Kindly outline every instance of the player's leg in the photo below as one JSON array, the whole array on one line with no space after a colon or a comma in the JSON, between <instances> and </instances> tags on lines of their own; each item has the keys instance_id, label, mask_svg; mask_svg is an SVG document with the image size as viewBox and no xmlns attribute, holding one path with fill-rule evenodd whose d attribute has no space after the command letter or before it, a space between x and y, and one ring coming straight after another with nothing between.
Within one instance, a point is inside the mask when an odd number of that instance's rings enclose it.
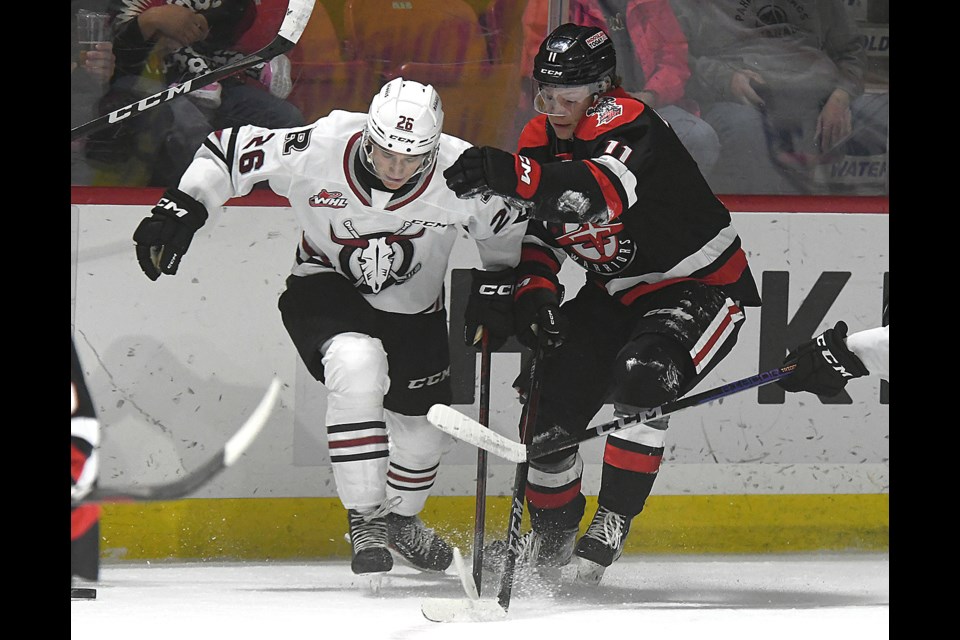
<instances>
[{"instance_id":1,"label":"player's leg","mask_svg":"<svg viewBox=\"0 0 960 640\"><path fill-rule=\"evenodd\" d=\"M630 339L617 355L614 367L614 390L611 398L618 413L630 414L641 408L655 407L678 398L693 388L733 347L744 318L742 310L720 289L693 283L682 283L651 294L632 308L636 320ZM668 417L609 435L606 441L597 510L586 533L577 544L576 555L581 558L581 578L598 583L604 569L620 557L633 518L641 512L656 480L663 454Z\"/></svg>"},{"instance_id":2,"label":"player's leg","mask_svg":"<svg viewBox=\"0 0 960 640\"><path fill-rule=\"evenodd\" d=\"M391 507L386 501L386 477L389 451L383 399L389 388L387 355L380 340L376 336L376 316L373 310L344 278L335 274L319 274L305 277L288 277L287 288L278 300L283 322L308 370L328 390L325 423L331 463L338 496L347 510L352 548L352 570L357 574L390 571L393 563L387 545L386 514Z\"/></svg>"},{"instance_id":3,"label":"player's leg","mask_svg":"<svg viewBox=\"0 0 960 640\"><path fill-rule=\"evenodd\" d=\"M576 297L562 305L561 311L569 321L569 333L561 346L546 353L541 364L542 378L536 425L537 433L558 429L571 433L584 429L603 405L612 381L610 364L629 333L629 315L624 307L596 290L593 285L585 285ZM586 503L581 489L583 462L576 447L529 461L526 494L532 529L522 540L522 552L517 566L558 567L570 562ZM525 383L527 379L522 375L517 381Z\"/></svg>"},{"instance_id":4,"label":"player's leg","mask_svg":"<svg viewBox=\"0 0 960 640\"><path fill-rule=\"evenodd\" d=\"M450 361L446 312L441 312L411 315L380 313L380 335L389 354L391 387L384 401L391 446L386 481L386 497L395 505L387 517L389 547L417 568L426 571L444 571L452 562L452 548L435 530L425 525L419 516L434 486L442 455L453 446L454 440L426 421L426 413L433 404L448 404L453 400L449 375Z\"/></svg>"}]
</instances>

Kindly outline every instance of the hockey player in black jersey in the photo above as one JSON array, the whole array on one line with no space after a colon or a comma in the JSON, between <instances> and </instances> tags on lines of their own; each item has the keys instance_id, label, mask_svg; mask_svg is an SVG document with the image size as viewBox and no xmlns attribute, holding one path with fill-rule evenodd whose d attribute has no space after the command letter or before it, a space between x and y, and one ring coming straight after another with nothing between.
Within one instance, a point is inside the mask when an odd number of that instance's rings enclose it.
<instances>
[{"instance_id":1,"label":"hockey player in black jersey","mask_svg":"<svg viewBox=\"0 0 960 640\"><path fill-rule=\"evenodd\" d=\"M614 48L604 30L567 23L548 34L535 57L533 74L536 115L522 130L516 155L492 147L468 148L444 174L448 185L463 199L491 193L525 203L530 219L518 268L514 307L517 337L530 348L541 332L549 348L542 363L542 387L536 433L558 428L573 433L585 428L604 404L612 402L617 413L628 414L677 399L692 390L732 349L745 318L745 308L759 306L760 298L740 240L725 206L717 199L673 130L653 109L620 89ZM598 508L584 536L575 540L586 505L581 489L583 463L576 447L531 461L526 494L533 528L523 538L519 566L562 566L578 555L580 579L594 584L622 552L632 519L643 510L662 462L668 417L610 435L605 444ZM576 295L565 301L557 272L568 257L585 270L586 281Z\"/></svg>"}]
</instances>

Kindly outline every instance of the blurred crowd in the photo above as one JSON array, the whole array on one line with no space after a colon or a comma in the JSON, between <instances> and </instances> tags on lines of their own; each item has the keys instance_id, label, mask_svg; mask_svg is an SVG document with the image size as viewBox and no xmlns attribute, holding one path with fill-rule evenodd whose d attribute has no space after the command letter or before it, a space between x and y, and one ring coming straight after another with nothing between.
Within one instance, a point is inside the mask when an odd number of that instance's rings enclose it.
<instances>
[{"instance_id":1,"label":"blurred crowd","mask_svg":"<svg viewBox=\"0 0 960 640\"><path fill-rule=\"evenodd\" d=\"M656 110L677 132L715 192L722 194L816 194L887 195L889 0L568 0L568 21L605 28L617 48L622 87ZM517 127L532 114L532 60L537 46L548 30L550 0L418 0L406 3L317 0L307 31L293 51L71 142L71 180L74 185L113 186L161 186L175 184L205 137L212 131L241 124L280 128L304 126L338 108L355 109L355 104L343 104L350 85L378 85L396 74L434 84L444 101L450 133L476 144L516 145ZM99 11L109 16L109 39L81 52L75 36L71 58L72 128L246 56L270 40L250 44L253 29L274 29L287 0L80 0L70 3L75 23L78 10ZM483 37L482 54L463 45L463 60L412 51L415 44L429 43L434 54L444 49L431 40L426 23L461 10L467 5L477 23L468 27ZM380 13L381 26L399 22L381 14L392 9L425 23L422 35L405 29L387 51L364 54L363 34L354 24L368 19L354 14L363 4ZM458 93L485 76L512 85L500 93ZM504 101L516 96L514 114L504 116ZM337 34L326 41L316 35L323 30ZM362 66L364 56L377 58L376 65ZM445 36L465 42L463 31ZM489 129L477 130L477 119Z\"/></svg>"}]
</instances>

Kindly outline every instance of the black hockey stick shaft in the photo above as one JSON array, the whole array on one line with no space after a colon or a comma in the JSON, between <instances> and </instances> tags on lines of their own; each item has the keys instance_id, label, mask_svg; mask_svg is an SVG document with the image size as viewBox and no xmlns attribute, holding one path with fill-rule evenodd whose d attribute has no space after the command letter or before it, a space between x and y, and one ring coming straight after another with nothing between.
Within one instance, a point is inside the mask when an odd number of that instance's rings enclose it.
<instances>
[{"instance_id":1,"label":"black hockey stick shaft","mask_svg":"<svg viewBox=\"0 0 960 640\"><path fill-rule=\"evenodd\" d=\"M520 531L525 500L527 478L529 469L529 458L525 461L517 464L506 541L506 555L498 595L498 602L505 612L509 610L515 575L516 563L519 553ZM541 373L541 363L544 339L541 337L534 351L530 366L528 398L521 415L521 426L520 433L522 442L527 446L531 444L535 431L540 393Z\"/></svg>"},{"instance_id":2,"label":"black hockey stick shaft","mask_svg":"<svg viewBox=\"0 0 960 640\"><path fill-rule=\"evenodd\" d=\"M117 502L134 502L175 500L191 494L218 475L222 471L236 462L262 430L275 405L281 385L279 378L274 378L258 405L244 423L225 444L217 454L179 480L155 485L120 487L100 485L96 487L82 499L72 503L72 507L90 503Z\"/></svg>"},{"instance_id":3,"label":"black hockey stick shaft","mask_svg":"<svg viewBox=\"0 0 960 640\"><path fill-rule=\"evenodd\" d=\"M126 121L160 105L272 59L290 50L294 47L307 23L314 7L315 0L289 0L287 11L278 36L270 43L258 51L234 62L125 106L71 129L71 140L93 133L111 125Z\"/></svg>"},{"instance_id":4,"label":"black hockey stick shaft","mask_svg":"<svg viewBox=\"0 0 960 640\"><path fill-rule=\"evenodd\" d=\"M487 467L487 451L478 448L477 459L476 498L472 575L477 591L477 595L481 594L482 583L483 547L484 543L486 502ZM491 372L491 351L489 341L489 333L485 327L482 334L479 385L479 405L478 416L480 424L489 427L490 382Z\"/></svg>"},{"instance_id":5,"label":"black hockey stick shaft","mask_svg":"<svg viewBox=\"0 0 960 640\"><path fill-rule=\"evenodd\" d=\"M527 459L533 459L563 450L587 440L604 435L667 415L691 407L709 403L748 389L762 386L792 374L796 366L794 362L774 369L760 373L664 404L631 416L624 417L605 423L590 427L576 434L565 433L551 439L548 434L532 444L528 444Z\"/></svg>"}]
</instances>

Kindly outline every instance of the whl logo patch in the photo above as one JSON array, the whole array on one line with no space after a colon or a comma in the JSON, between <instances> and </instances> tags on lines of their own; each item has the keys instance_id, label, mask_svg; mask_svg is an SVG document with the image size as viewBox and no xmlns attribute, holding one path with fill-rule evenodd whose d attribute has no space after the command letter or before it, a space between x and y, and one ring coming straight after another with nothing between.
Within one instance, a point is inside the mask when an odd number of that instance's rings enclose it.
<instances>
[{"instance_id":1,"label":"whl logo patch","mask_svg":"<svg viewBox=\"0 0 960 640\"><path fill-rule=\"evenodd\" d=\"M310 197L309 202L310 206L315 207L328 207L338 209L347 207L348 202L341 192L338 191L330 192L324 189L317 194Z\"/></svg>"}]
</instances>

